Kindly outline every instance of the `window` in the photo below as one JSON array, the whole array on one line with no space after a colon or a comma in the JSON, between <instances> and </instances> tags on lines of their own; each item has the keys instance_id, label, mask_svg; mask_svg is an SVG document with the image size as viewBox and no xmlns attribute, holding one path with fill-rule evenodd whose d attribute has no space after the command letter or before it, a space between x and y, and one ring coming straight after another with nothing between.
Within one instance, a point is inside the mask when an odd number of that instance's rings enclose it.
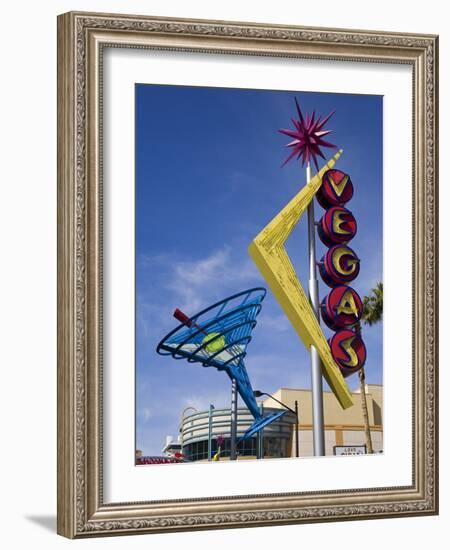
<instances>
[{"instance_id":1,"label":"window","mask_svg":"<svg viewBox=\"0 0 450 550\"><path fill-rule=\"evenodd\" d=\"M203 440L183 446L183 452L187 459L191 461L203 460L207 460L208 456L208 440ZM257 456L257 437L254 437L238 443L237 450L238 456ZM221 448L221 458L230 457L230 439L226 438ZM217 452L218 448L216 439L212 439L211 443L212 453L212 457Z\"/></svg>"},{"instance_id":2,"label":"window","mask_svg":"<svg viewBox=\"0 0 450 550\"><path fill-rule=\"evenodd\" d=\"M287 439L282 438L268 437L264 437L264 458L284 458L288 456L287 449Z\"/></svg>"}]
</instances>

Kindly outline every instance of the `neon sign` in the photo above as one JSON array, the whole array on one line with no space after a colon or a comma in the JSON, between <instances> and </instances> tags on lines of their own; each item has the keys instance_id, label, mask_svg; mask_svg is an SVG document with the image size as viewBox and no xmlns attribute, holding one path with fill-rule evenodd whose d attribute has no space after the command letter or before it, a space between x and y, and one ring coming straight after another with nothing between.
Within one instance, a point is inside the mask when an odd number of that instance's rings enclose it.
<instances>
[{"instance_id":1,"label":"neon sign","mask_svg":"<svg viewBox=\"0 0 450 550\"><path fill-rule=\"evenodd\" d=\"M352 282L358 276L359 272L359 259L351 248L346 245L336 245L329 249L322 259L319 265L319 271L323 280L328 286L333 287L339 284Z\"/></svg>"},{"instance_id":2,"label":"neon sign","mask_svg":"<svg viewBox=\"0 0 450 550\"><path fill-rule=\"evenodd\" d=\"M330 293L326 296L321 305L321 309L322 319L329 328L336 331L342 328L348 328L354 326L361 318L363 310L363 304L357 292L351 287L344 285L338 285L332 289Z\"/></svg>"},{"instance_id":3,"label":"neon sign","mask_svg":"<svg viewBox=\"0 0 450 550\"><path fill-rule=\"evenodd\" d=\"M330 349L334 360L339 367L344 377L349 376L362 368L366 360L366 348L360 334L351 329L360 321L363 311L363 303L357 292L347 284L358 277L360 269L360 261L354 250L348 246L348 242L353 239L357 231L357 223L352 213L343 206L352 198L354 188L349 176L340 170L329 170L323 175L322 185L317 194L318 203L326 210L318 225L319 238L329 248L319 263L319 271L323 280L332 289L321 304L321 315L323 320L328 327L336 332L329 340Z\"/></svg>"},{"instance_id":4,"label":"neon sign","mask_svg":"<svg viewBox=\"0 0 450 550\"><path fill-rule=\"evenodd\" d=\"M333 206L341 206L350 200L353 195L353 185L349 176L340 170L332 169L325 173L322 179L322 185L316 196L318 202L325 210Z\"/></svg>"},{"instance_id":5,"label":"neon sign","mask_svg":"<svg viewBox=\"0 0 450 550\"><path fill-rule=\"evenodd\" d=\"M347 329L337 331L330 339L330 346L333 357L343 373L344 377L346 377L358 371L364 365L366 358L366 349L361 337L356 332Z\"/></svg>"},{"instance_id":6,"label":"neon sign","mask_svg":"<svg viewBox=\"0 0 450 550\"><path fill-rule=\"evenodd\" d=\"M328 209L322 217L318 225L318 235L325 246L330 247L334 244L344 244L351 240L356 235L357 229L356 221L352 213L348 210L340 206L335 206Z\"/></svg>"}]
</instances>

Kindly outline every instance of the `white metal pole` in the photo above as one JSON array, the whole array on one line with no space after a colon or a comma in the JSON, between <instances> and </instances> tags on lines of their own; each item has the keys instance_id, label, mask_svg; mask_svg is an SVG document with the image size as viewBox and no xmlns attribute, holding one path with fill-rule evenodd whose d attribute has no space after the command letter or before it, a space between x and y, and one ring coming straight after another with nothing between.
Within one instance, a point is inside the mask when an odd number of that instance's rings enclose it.
<instances>
[{"instance_id":1,"label":"white metal pole","mask_svg":"<svg viewBox=\"0 0 450 550\"><path fill-rule=\"evenodd\" d=\"M212 461L212 419L214 406L211 404L209 405L208 424L208 461Z\"/></svg>"},{"instance_id":2,"label":"white metal pole","mask_svg":"<svg viewBox=\"0 0 450 550\"><path fill-rule=\"evenodd\" d=\"M233 377L232 381L231 394L231 418L230 441L230 460L236 460L237 454L237 398L237 382Z\"/></svg>"},{"instance_id":3,"label":"white metal pole","mask_svg":"<svg viewBox=\"0 0 450 550\"><path fill-rule=\"evenodd\" d=\"M320 358L316 348L312 345L310 349L311 357L311 375L312 397L313 435L314 456L325 456L324 428L323 399L323 392L321 366ZM315 226L314 211L314 198L308 206L308 230L309 252L309 297L311 305L319 322L319 307L318 284L316 268ZM307 184L311 179L311 167L309 162L306 168L306 176Z\"/></svg>"}]
</instances>

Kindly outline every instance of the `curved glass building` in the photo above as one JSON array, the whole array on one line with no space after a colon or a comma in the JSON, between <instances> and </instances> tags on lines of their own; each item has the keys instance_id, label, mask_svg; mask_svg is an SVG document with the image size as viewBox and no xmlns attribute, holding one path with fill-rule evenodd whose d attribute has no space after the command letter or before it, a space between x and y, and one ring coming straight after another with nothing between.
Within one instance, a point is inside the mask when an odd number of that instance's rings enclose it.
<instances>
[{"instance_id":1,"label":"curved glass building","mask_svg":"<svg viewBox=\"0 0 450 550\"><path fill-rule=\"evenodd\" d=\"M230 435L231 415L230 408L217 409L212 407L208 410L189 414L183 417L180 428L181 451L187 460L196 461L212 459L216 454L220 443L220 460L228 459L230 455ZM237 446L238 459L273 458L285 458L290 456L295 422L295 415L289 412L278 420L270 424L257 434L245 441L239 442ZM238 408L237 436L241 437L252 424L254 420L252 415L247 408ZM266 414L279 411L279 408L264 407L261 413Z\"/></svg>"}]
</instances>

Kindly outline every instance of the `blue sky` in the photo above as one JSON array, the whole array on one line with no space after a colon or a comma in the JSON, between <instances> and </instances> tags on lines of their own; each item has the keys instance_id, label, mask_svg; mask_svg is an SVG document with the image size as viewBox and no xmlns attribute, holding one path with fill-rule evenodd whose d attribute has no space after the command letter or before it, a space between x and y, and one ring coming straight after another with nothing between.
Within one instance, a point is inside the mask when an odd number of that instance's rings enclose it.
<instances>
[{"instance_id":1,"label":"blue sky","mask_svg":"<svg viewBox=\"0 0 450 550\"><path fill-rule=\"evenodd\" d=\"M136 88L136 446L147 454L160 454L166 435L177 435L181 411L189 405L203 411L211 403L218 407L230 405L230 383L225 374L193 364L157 355L155 349L158 342L176 323L171 314L177 306L189 315L230 294L255 286L267 286L246 251L254 237L305 184L305 170L294 160L280 168L289 151L284 146L289 139L277 130L292 126L290 120L295 114L294 96L298 98L303 111L315 111L322 115L337 110L326 126L334 131L328 138L345 151L336 167L350 174L356 191L347 206L357 218L359 232L350 244L361 259L361 275L351 284L363 297L382 277L382 96L376 96L150 85L138 84ZM270 393L281 387L310 388L310 368L309 355L269 290L249 347L246 366L254 388ZM367 350L366 375L368 383L382 383L382 328L381 324L362 330ZM305 216L287 242L287 248L302 283L307 287L307 229ZM347 379L350 389L358 387L358 379L356 375ZM330 289L320 282L320 299L324 298ZM318 259L327 250L317 238ZM324 211L316 204L316 219ZM323 149L328 159L335 150Z\"/></svg>"}]
</instances>

